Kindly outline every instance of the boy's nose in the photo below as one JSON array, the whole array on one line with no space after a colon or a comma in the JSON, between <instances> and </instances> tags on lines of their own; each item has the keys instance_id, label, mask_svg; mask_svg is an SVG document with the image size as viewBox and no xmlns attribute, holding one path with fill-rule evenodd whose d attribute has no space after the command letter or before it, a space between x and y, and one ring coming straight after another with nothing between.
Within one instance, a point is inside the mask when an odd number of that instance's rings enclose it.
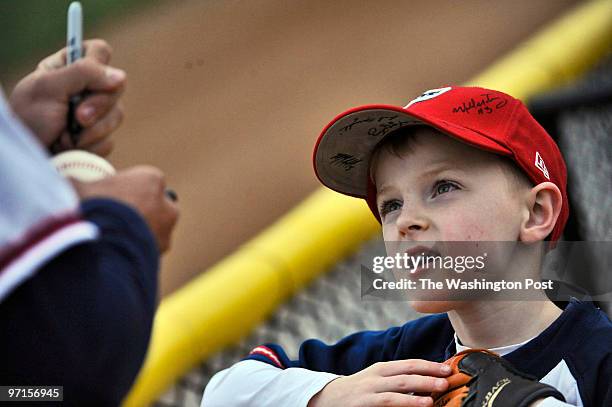
<instances>
[{"instance_id":1,"label":"boy's nose","mask_svg":"<svg viewBox=\"0 0 612 407\"><path fill-rule=\"evenodd\" d=\"M397 220L397 227L400 237L406 237L417 236L421 234L429 229L429 222L425 216L417 215L413 213L402 213Z\"/></svg>"}]
</instances>

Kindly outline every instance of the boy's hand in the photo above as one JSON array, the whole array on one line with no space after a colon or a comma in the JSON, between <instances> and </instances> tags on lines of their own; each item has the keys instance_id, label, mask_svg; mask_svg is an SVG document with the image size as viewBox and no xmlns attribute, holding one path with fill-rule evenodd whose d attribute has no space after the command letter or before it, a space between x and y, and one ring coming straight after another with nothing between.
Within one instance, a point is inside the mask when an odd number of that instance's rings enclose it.
<instances>
[{"instance_id":1,"label":"boy's hand","mask_svg":"<svg viewBox=\"0 0 612 407\"><path fill-rule=\"evenodd\" d=\"M532 407L537 405L540 400L551 396L563 401L565 400L562 394L551 386L539 382L534 378L517 371L508 361L489 351L478 349L472 349L457 354L445 362L452 368L453 373L448 379L450 387L446 392L433 392L432 396L436 407L440 406L466 407L479 406L500 407Z\"/></svg>"},{"instance_id":2,"label":"boy's hand","mask_svg":"<svg viewBox=\"0 0 612 407\"><path fill-rule=\"evenodd\" d=\"M16 86L9 98L13 110L33 132L44 146L48 148L59 140L60 151L76 147L104 156L110 154L112 146L109 136L121 124L123 112L119 99L125 87L126 75L124 71L108 66L112 51L109 45L101 40L84 40L84 58L66 67L66 48L40 61L36 70L21 80ZM67 129L67 117L70 97L83 92L87 94L76 110L76 118L83 128L78 145L72 147Z\"/></svg>"},{"instance_id":3,"label":"boy's hand","mask_svg":"<svg viewBox=\"0 0 612 407\"><path fill-rule=\"evenodd\" d=\"M349 407L365 407L388 406L400 407L423 406L433 406L433 399L427 395L433 392L444 392L449 387L446 378L451 372L450 366L439 363L415 359L377 363L353 375L341 377L332 381L310 400L308 407L334 407L338 406ZM423 395L411 394L418 393Z\"/></svg>"},{"instance_id":4,"label":"boy's hand","mask_svg":"<svg viewBox=\"0 0 612 407\"><path fill-rule=\"evenodd\" d=\"M119 172L115 175L95 182L81 182L71 179L77 193L81 199L100 197L111 198L123 202L138 211L145 220L156 239L160 252L164 252L170 248L171 235L178 218L178 206L168 198L165 192L165 183L163 173L154 167L138 166Z\"/></svg>"}]
</instances>

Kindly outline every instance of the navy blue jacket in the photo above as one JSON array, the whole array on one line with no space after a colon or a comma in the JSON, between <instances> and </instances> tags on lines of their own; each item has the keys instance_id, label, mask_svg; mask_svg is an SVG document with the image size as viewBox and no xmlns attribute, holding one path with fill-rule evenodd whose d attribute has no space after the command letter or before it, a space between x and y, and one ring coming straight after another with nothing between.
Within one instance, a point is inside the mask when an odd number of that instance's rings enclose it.
<instances>
[{"instance_id":1,"label":"navy blue jacket","mask_svg":"<svg viewBox=\"0 0 612 407\"><path fill-rule=\"evenodd\" d=\"M82 203L82 217L98 226L100 233L99 239L70 248L55 258L10 294L0 305L0 385L64 385L64 405L95 406L117 406L129 390L143 362L148 345L156 303L159 255L155 241L148 227L139 214L128 206L107 199L94 199Z\"/></svg>"},{"instance_id":2,"label":"navy blue jacket","mask_svg":"<svg viewBox=\"0 0 612 407\"><path fill-rule=\"evenodd\" d=\"M559 377L562 385L569 380L576 382L580 398L585 406L612 407L612 324L606 315L591 304L572 300L557 320L537 337L505 356L517 369L534 376L540 380L551 373ZM421 359L442 362L456 353L453 329L446 314L438 314L417 319L399 327L391 328L385 331L366 331L353 334L332 345L327 345L318 340L308 340L301 345L298 360L291 360L279 345L269 344L256 348L247 359L257 360L281 368L297 367L343 375L353 374L377 362L405 359ZM568 375L561 370L570 370Z\"/></svg>"}]
</instances>

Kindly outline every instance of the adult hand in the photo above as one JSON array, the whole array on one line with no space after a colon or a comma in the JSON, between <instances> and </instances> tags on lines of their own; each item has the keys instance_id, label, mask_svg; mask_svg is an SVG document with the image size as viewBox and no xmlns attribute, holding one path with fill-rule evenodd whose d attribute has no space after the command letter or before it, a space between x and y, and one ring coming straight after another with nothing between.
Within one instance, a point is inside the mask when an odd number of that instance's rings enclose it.
<instances>
[{"instance_id":1,"label":"adult hand","mask_svg":"<svg viewBox=\"0 0 612 407\"><path fill-rule=\"evenodd\" d=\"M76 147L105 157L112 151L113 145L109 136L120 124L123 118L123 110L119 100L126 86L126 75L124 71L109 66L112 52L111 47L103 40L84 40L84 57L66 67L66 48L61 50L41 61L36 70L25 77L18 83L9 98L10 104L15 112L33 132L47 149L54 143L59 140L60 151ZM67 128L68 109L70 97L86 91L86 95L76 110L76 118L83 128L77 146L72 145Z\"/></svg>"},{"instance_id":2,"label":"adult hand","mask_svg":"<svg viewBox=\"0 0 612 407\"><path fill-rule=\"evenodd\" d=\"M131 206L138 211L145 220L155 237L159 248L162 253L170 249L171 235L178 218L178 205L167 197L165 182L163 173L155 167L145 166L137 166L119 172L113 176L105 178L99 181L86 183L70 179L81 199L100 197L111 198Z\"/></svg>"},{"instance_id":3,"label":"adult hand","mask_svg":"<svg viewBox=\"0 0 612 407\"><path fill-rule=\"evenodd\" d=\"M360 407L392 406L396 407L427 406L433 406L433 399L428 396L417 395L411 393L428 394L434 391L445 391L449 384L444 378L451 373L450 367L444 364L417 359L410 359L377 363L353 375L341 377L332 381L310 400L308 407L329 407L333 406Z\"/></svg>"}]
</instances>

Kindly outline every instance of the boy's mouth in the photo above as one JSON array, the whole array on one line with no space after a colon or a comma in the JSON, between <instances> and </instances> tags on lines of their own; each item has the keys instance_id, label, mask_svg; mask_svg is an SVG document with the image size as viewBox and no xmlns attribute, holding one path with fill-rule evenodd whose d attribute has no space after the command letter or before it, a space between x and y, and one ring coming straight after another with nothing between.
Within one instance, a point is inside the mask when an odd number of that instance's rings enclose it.
<instances>
[{"instance_id":1,"label":"boy's mouth","mask_svg":"<svg viewBox=\"0 0 612 407\"><path fill-rule=\"evenodd\" d=\"M413 247L406 250L405 253L412 257L425 256L440 256L440 253L435 249L433 248L436 246L430 247L432 248L424 246L420 245L419 246Z\"/></svg>"},{"instance_id":2,"label":"boy's mouth","mask_svg":"<svg viewBox=\"0 0 612 407\"><path fill-rule=\"evenodd\" d=\"M413 259L414 268L411 272L412 276L420 275L424 272L429 269L428 265L427 258L432 257L441 257L440 252L435 249L435 246L429 247L420 245L407 249L404 253Z\"/></svg>"}]
</instances>

